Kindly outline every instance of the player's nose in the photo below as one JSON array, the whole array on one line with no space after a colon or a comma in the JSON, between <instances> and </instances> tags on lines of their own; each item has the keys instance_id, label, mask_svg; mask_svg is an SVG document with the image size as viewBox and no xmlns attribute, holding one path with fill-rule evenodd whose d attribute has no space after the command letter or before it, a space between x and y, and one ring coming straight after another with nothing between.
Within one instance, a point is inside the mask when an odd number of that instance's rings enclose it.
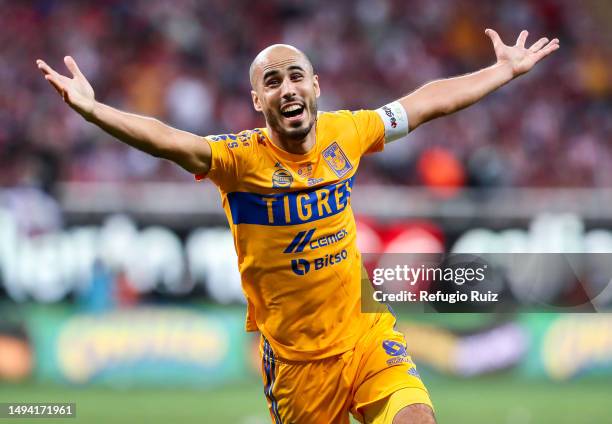
<instances>
[{"instance_id":1,"label":"player's nose","mask_svg":"<svg viewBox=\"0 0 612 424\"><path fill-rule=\"evenodd\" d=\"M290 99L296 96L296 91L293 82L289 79L287 78L283 80L281 87L281 97L285 99Z\"/></svg>"}]
</instances>

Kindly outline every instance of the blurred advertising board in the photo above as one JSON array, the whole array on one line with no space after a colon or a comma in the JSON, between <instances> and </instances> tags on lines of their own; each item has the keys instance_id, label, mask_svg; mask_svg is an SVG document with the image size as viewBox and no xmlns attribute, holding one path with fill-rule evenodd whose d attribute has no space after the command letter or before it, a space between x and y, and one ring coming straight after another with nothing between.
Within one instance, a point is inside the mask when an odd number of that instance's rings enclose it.
<instances>
[{"instance_id":1,"label":"blurred advertising board","mask_svg":"<svg viewBox=\"0 0 612 424\"><path fill-rule=\"evenodd\" d=\"M520 377L561 381L584 377L612 380L612 314L542 314L491 315L475 314L429 315L401 319L398 328L406 337L408 350L420 367L445 375L465 378L498 373L506 373ZM446 322L456 321L454 326L444 325L442 317L447 318Z\"/></svg>"},{"instance_id":2,"label":"blurred advertising board","mask_svg":"<svg viewBox=\"0 0 612 424\"><path fill-rule=\"evenodd\" d=\"M612 314L595 314L585 315L565 314L557 316L545 315L526 315L521 318L523 325L530 329L531 333L532 354L524 361L523 371L528 375L545 376L555 380L565 380L578 377L591 377L595 378L612 379Z\"/></svg>"},{"instance_id":3,"label":"blurred advertising board","mask_svg":"<svg viewBox=\"0 0 612 424\"><path fill-rule=\"evenodd\" d=\"M16 217L0 208L0 298L4 295L16 302L32 300L41 303L53 303L69 299L88 304L91 309L137 304L143 296L155 293L167 298L205 297L221 304L244 302L233 239L229 229L221 227L192 227L186 233L161 225L144 226L129 215L110 215L97 225L61 227L32 233L24 230ZM548 215L537 216L524 228L493 229L472 225L453 232L428 219L398 221L391 223L383 223L371 218L358 218L358 247L365 254L420 253L424 254L481 252L493 254L530 255L534 252L545 253L578 253L588 255L590 267L575 275L554 277L553 266L548 266L550 281L543 281L538 287L551 299L567 295L567 286L576 281L566 281L566 277L585 283L600 295L597 301L602 305L612 305L612 290L606 290L612 271L612 232L604 228L588 228L576 215ZM503 273L502 283L516 298L524 298L532 291L533 279L520 267L513 267L515 271Z\"/></svg>"},{"instance_id":4,"label":"blurred advertising board","mask_svg":"<svg viewBox=\"0 0 612 424\"><path fill-rule=\"evenodd\" d=\"M13 333L0 330L0 382L4 381L15 382L27 379L31 376L33 363L31 347L29 341L25 338Z\"/></svg>"},{"instance_id":5,"label":"blurred advertising board","mask_svg":"<svg viewBox=\"0 0 612 424\"><path fill-rule=\"evenodd\" d=\"M154 385L173 386L211 386L242 378L247 368L245 358L248 341L243 329L243 317L237 314L220 312L208 313L189 307L142 307L98 313L82 313L63 308L32 308L27 315L27 326L34 346L37 378L44 381L79 384L93 383L120 386Z\"/></svg>"},{"instance_id":6,"label":"blurred advertising board","mask_svg":"<svg viewBox=\"0 0 612 424\"><path fill-rule=\"evenodd\" d=\"M261 361L257 333L245 333L243 325L244 309L239 307L196 309L192 307L140 307L97 313L84 313L74 306L58 305L46 306L33 305L21 307L26 333L19 336L0 335L0 380L17 381L32 375L39 381L67 384L96 384L116 387L153 386L179 386L208 387L253 378L258 374ZM439 375L460 378L471 378L500 374L525 379L563 381L584 378L610 380L612 376L612 314L557 314L553 313L475 314L437 314L399 315L397 329L405 335L408 350L424 375Z\"/></svg>"}]
</instances>

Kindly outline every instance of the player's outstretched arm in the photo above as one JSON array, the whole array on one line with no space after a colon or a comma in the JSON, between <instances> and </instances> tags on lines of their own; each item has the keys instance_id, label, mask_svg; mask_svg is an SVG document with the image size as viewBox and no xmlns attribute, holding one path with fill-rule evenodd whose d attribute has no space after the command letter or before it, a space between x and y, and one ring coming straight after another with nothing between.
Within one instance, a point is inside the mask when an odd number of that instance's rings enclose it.
<instances>
[{"instance_id":1,"label":"player's outstretched arm","mask_svg":"<svg viewBox=\"0 0 612 424\"><path fill-rule=\"evenodd\" d=\"M44 75L46 80L53 86L67 104L89 122L93 123L120 140L134 147L152 155L170 160L178 164L188 171L197 174L207 174L211 161L211 150L208 142L193 134L173 128L153 118L145 117L121 111L96 101L94 91L92 87L80 70L72 57L66 56L64 61L73 78L61 75L40 59L35 62Z\"/></svg>"},{"instance_id":2,"label":"player's outstretched arm","mask_svg":"<svg viewBox=\"0 0 612 424\"><path fill-rule=\"evenodd\" d=\"M536 63L559 48L559 40L555 38L550 41L546 38L542 38L528 48L524 47L529 32L522 30L514 46L504 45L497 32L489 28L485 32L492 41L497 60L495 64L479 71L458 77L430 82L412 93L398 100L407 112L411 130L428 121L438 117L450 114L469 106L503 85L533 68Z\"/></svg>"}]
</instances>

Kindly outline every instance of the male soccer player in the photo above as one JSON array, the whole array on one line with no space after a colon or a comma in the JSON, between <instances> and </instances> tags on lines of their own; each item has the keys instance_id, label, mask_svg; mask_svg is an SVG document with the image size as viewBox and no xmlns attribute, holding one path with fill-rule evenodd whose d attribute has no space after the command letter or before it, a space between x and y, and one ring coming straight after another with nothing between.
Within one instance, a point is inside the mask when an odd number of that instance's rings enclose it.
<instances>
[{"instance_id":1,"label":"male soccer player","mask_svg":"<svg viewBox=\"0 0 612 424\"><path fill-rule=\"evenodd\" d=\"M522 31L513 47L504 44L496 32L488 28L485 33L491 38L497 59L495 65L471 74L429 83L408 95L376 110L317 112L320 85L309 60L302 52L288 45L272 45L258 54L250 67L252 105L265 116L266 127L239 133L201 137L175 129L153 119L120 111L96 101L94 91L71 57L63 59L73 78L62 76L40 59L36 63L50 83L76 112L123 142L155 156L173 161L199 178L209 177L220 189L222 203L234 237L247 305L247 331L260 330L264 389L273 423L348 423L349 411L362 423L435 423L431 400L407 352L404 336L392 329L395 321L390 313L361 313L360 308L361 259L356 246L356 229L350 201L355 173L362 155L383 150L385 143L397 140L429 120L463 109L528 70L559 47L558 40L543 38L526 49L527 31Z\"/></svg>"}]
</instances>

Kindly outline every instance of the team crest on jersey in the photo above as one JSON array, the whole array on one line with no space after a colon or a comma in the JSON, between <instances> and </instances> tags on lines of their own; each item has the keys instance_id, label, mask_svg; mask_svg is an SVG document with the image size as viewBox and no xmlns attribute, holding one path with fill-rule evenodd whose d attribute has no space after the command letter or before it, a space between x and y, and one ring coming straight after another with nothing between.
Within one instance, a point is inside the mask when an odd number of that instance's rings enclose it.
<instances>
[{"instance_id":1,"label":"team crest on jersey","mask_svg":"<svg viewBox=\"0 0 612 424\"><path fill-rule=\"evenodd\" d=\"M353 168L347 157L340 147L337 142L335 142L323 150L323 156L325 160L330 167L338 177L342 177L349 173Z\"/></svg>"},{"instance_id":2,"label":"team crest on jersey","mask_svg":"<svg viewBox=\"0 0 612 424\"><path fill-rule=\"evenodd\" d=\"M279 162L275 165L279 168L274 171L272 178L272 188L289 188L293 181L293 177L289 171L281 166Z\"/></svg>"}]
</instances>

